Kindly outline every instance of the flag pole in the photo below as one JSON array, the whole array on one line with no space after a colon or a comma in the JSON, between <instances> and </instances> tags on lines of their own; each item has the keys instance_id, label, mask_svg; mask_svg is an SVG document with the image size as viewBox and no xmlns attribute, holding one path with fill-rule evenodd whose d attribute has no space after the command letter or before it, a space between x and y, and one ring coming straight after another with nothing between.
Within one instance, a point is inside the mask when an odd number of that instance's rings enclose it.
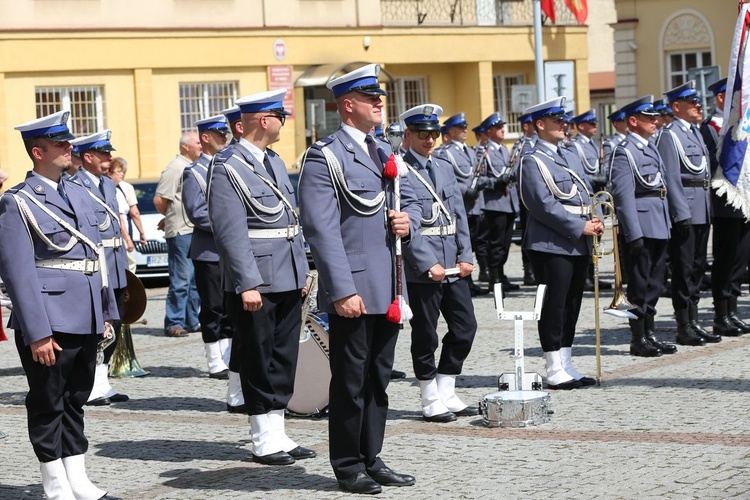
<instances>
[{"instance_id":1,"label":"flag pole","mask_svg":"<svg viewBox=\"0 0 750 500\"><path fill-rule=\"evenodd\" d=\"M537 103L543 102L544 98L544 76L543 67L542 44L542 27L541 4L541 0L533 0L533 18L534 40L535 62L535 73L537 97Z\"/></svg>"}]
</instances>

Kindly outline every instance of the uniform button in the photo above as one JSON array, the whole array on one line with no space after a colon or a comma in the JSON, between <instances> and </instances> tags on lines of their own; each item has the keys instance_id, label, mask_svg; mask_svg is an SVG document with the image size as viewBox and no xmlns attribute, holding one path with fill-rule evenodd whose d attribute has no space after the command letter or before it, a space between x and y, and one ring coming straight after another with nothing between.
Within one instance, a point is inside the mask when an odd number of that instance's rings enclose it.
<instances>
[{"instance_id":1,"label":"uniform button","mask_svg":"<svg viewBox=\"0 0 750 500\"><path fill-rule=\"evenodd\" d=\"M42 286L43 289L47 289L47 285L46 284Z\"/></svg>"}]
</instances>

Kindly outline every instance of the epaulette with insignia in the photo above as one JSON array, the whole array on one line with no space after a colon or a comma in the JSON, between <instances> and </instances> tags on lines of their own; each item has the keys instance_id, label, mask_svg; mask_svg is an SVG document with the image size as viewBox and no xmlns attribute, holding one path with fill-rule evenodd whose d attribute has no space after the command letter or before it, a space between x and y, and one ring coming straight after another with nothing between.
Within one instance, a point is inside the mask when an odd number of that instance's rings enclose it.
<instances>
[{"instance_id":1,"label":"epaulette with insignia","mask_svg":"<svg viewBox=\"0 0 750 500\"><path fill-rule=\"evenodd\" d=\"M315 142L313 145L318 147L322 147L326 146L334 141L334 137L333 136L329 136Z\"/></svg>"}]
</instances>

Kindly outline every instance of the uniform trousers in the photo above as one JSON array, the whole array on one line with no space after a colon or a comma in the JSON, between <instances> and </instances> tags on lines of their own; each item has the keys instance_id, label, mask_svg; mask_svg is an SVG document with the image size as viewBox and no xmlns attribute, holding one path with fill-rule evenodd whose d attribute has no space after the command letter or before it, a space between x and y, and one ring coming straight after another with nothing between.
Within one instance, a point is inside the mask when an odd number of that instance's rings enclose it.
<instances>
[{"instance_id":1,"label":"uniform trousers","mask_svg":"<svg viewBox=\"0 0 750 500\"><path fill-rule=\"evenodd\" d=\"M480 253L478 237L479 233L481 215L468 215L467 220L469 228L470 238L472 249L477 253L477 257L480 257ZM482 256L486 257L486 247Z\"/></svg>"},{"instance_id":2,"label":"uniform trousers","mask_svg":"<svg viewBox=\"0 0 750 500\"><path fill-rule=\"evenodd\" d=\"M488 268L498 270L500 281L504 282L506 281L503 269L504 265L507 261L512 240L513 224L515 218L515 214L488 210L484 210L484 219L480 231L480 238L486 241L488 250L487 255Z\"/></svg>"},{"instance_id":3,"label":"uniform trousers","mask_svg":"<svg viewBox=\"0 0 750 500\"><path fill-rule=\"evenodd\" d=\"M227 293L227 312L236 332L241 339L239 352L240 358L239 374L248 415L261 415L273 410L281 410L285 409L293 393L302 321L301 316L301 290L262 294L263 305L260 310L252 312L243 310L241 295Z\"/></svg>"},{"instance_id":4,"label":"uniform trousers","mask_svg":"<svg viewBox=\"0 0 750 500\"><path fill-rule=\"evenodd\" d=\"M586 274L590 257L563 255L530 250L529 254L536 279L538 283L547 285L541 316L538 322L538 329L541 346L544 352L551 352L558 351L562 347L572 347L584 289Z\"/></svg>"},{"instance_id":5,"label":"uniform trousers","mask_svg":"<svg viewBox=\"0 0 750 500\"><path fill-rule=\"evenodd\" d=\"M453 281L432 284L424 283L407 283L409 303L414 315L410 323L412 329L411 338L411 352L414 370L417 380L433 380L438 373L448 375L457 375L461 373L464 362L471 350L477 327L468 281L461 279ZM442 346L439 363L435 365L435 353L439 342L437 330L438 322L441 311L448 327L448 331L442 339Z\"/></svg>"},{"instance_id":6,"label":"uniform trousers","mask_svg":"<svg viewBox=\"0 0 750 500\"><path fill-rule=\"evenodd\" d=\"M103 351L104 357L103 362L108 365L119 341L121 335L122 325L122 321L118 319L119 320L113 321L114 337L114 341ZM125 296L126 288L120 288L113 291L118 311L119 317L123 319L125 311Z\"/></svg>"},{"instance_id":7,"label":"uniform trousers","mask_svg":"<svg viewBox=\"0 0 750 500\"><path fill-rule=\"evenodd\" d=\"M34 451L40 462L49 462L57 459L84 454L88 448L88 441L84 434L84 406L93 388L98 335L92 334L69 334L53 332L53 338L63 350L55 352L56 362L50 367L34 361L30 347L24 344L21 330L16 330L15 342L29 386L29 391L25 400L27 412L29 437Z\"/></svg>"},{"instance_id":8,"label":"uniform trousers","mask_svg":"<svg viewBox=\"0 0 750 500\"><path fill-rule=\"evenodd\" d=\"M213 262L193 260L196 285L201 304L198 316L201 327L202 338L204 343L215 343L221 339L232 338L232 326L224 308L224 295L221 284L221 271L218 262Z\"/></svg>"},{"instance_id":9,"label":"uniform trousers","mask_svg":"<svg viewBox=\"0 0 750 500\"><path fill-rule=\"evenodd\" d=\"M329 444L330 460L337 479L346 478L361 471L375 472L386 466L378 456L382 448L388 407L388 396L386 392L390 379L399 329L398 325L387 321L384 314L376 315L366 314L356 318L346 318L333 314L329 314L331 380L329 394Z\"/></svg>"},{"instance_id":10,"label":"uniform trousers","mask_svg":"<svg viewBox=\"0 0 750 500\"><path fill-rule=\"evenodd\" d=\"M644 249L636 256L632 256L629 251L628 268L629 281L627 287L627 300L636 307L631 312L640 318L657 313L655 307L658 301L662 289L664 276L666 269L666 261L668 240L662 239L643 238Z\"/></svg>"},{"instance_id":11,"label":"uniform trousers","mask_svg":"<svg viewBox=\"0 0 750 500\"><path fill-rule=\"evenodd\" d=\"M672 267L672 301L674 310L682 310L688 308L689 303L697 304L699 299L701 282L705 271L707 247L710 226L706 224L693 225L686 239L680 237L679 229L673 228L669 245L669 256Z\"/></svg>"},{"instance_id":12,"label":"uniform trousers","mask_svg":"<svg viewBox=\"0 0 750 500\"><path fill-rule=\"evenodd\" d=\"M713 228L713 250L714 260L712 270L712 294L714 301L726 300L740 295L742 282L750 254L750 225L742 218L716 217L712 220Z\"/></svg>"}]
</instances>

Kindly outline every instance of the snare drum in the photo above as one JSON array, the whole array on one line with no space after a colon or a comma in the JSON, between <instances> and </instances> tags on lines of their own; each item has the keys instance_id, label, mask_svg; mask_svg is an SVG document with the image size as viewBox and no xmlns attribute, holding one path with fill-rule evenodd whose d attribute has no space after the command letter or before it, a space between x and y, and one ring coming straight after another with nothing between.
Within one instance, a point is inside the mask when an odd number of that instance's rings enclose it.
<instances>
[{"instance_id":1,"label":"snare drum","mask_svg":"<svg viewBox=\"0 0 750 500\"><path fill-rule=\"evenodd\" d=\"M479 403L479 407L485 424L490 427L508 427L513 428L539 425L550 421L551 403L549 393L542 391L523 391L506 391L496 392L485 395Z\"/></svg>"},{"instance_id":2,"label":"snare drum","mask_svg":"<svg viewBox=\"0 0 750 500\"><path fill-rule=\"evenodd\" d=\"M329 388L331 376L329 361L329 336L327 323L314 314L309 313L304 324L304 334L299 343L299 353L295 377L294 392L292 397L287 406L288 412L294 416L307 416L318 417L323 414L329 403Z\"/></svg>"}]
</instances>

